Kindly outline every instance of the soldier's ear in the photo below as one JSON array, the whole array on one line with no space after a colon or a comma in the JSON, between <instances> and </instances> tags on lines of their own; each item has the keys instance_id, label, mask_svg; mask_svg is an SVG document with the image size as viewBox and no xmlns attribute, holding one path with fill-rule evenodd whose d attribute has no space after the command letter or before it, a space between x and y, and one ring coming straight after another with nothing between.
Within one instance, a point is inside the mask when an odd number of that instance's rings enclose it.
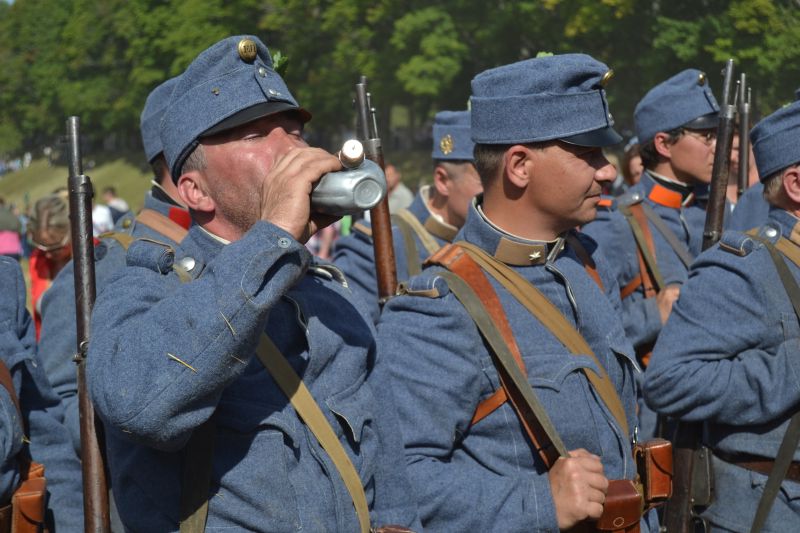
<instances>
[{"instance_id":1,"label":"soldier's ear","mask_svg":"<svg viewBox=\"0 0 800 533\"><path fill-rule=\"evenodd\" d=\"M447 170L444 166L437 164L434 169L433 178L433 185L439 195L443 197L448 197L450 193L449 184L452 180Z\"/></svg>"},{"instance_id":2,"label":"soldier's ear","mask_svg":"<svg viewBox=\"0 0 800 533\"><path fill-rule=\"evenodd\" d=\"M181 175L177 183L178 192L184 204L190 209L199 212L212 213L215 209L215 203L209 194L202 172L196 170L192 170Z\"/></svg>"},{"instance_id":3,"label":"soldier's ear","mask_svg":"<svg viewBox=\"0 0 800 533\"><path fill-rule=\"evenodd\" d=\"M525 189L533 177L534 167L534 160L532 156L532 149L523 145L513 145L504 153L505 174L509 182L520 189Z\"/></svg>"},{"instance_id":4,"label":"soldier's ear","mask_svg":"<svg viewBox=\"0 0 800 533\"><path fill-rule=\"evenodd\" d=\"M796 211L796 210L800 209L800 165L794 165L784 170L782 178L784 190L789 199L795 204L791 209Z\"/></svg>"},{"instance_id":5,"label":"soldier's ear","mask_svg":"<svg viewBox=\"0 0 800 533\"><path fill-rule=\"evenodd\" d=\"M671 159L671 149L674 143L671 142L669 134L662 132L657 132L653 140L654 146L658 154L668 159Z\"/></svg>"}]
</instances>

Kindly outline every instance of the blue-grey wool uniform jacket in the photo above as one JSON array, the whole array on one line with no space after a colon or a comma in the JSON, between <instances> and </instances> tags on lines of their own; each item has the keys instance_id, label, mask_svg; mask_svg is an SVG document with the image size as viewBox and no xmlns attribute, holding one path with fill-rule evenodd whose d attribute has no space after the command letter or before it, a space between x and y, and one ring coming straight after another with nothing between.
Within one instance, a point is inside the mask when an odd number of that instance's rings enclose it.
<instances>
[{"instance_id":1,"label":"blue-grey wool uniform jacket","mask_svg":"<svg viewBox=\"0 0 800 533\"><path fill-rule=\"evenodd\" d=\"M600 250L606 258L620 288L624 287L640 274L636 242L629 224L623 215L617 209L599 209L597 219L581 229L599 244ZM650 206L660 217L694 258L700 253L702 246L702 235L705 222L705 209L694 202L679 208L662 205L648 198L657 181L645 170L639 183L631 188L617 201L624 204L636 198ZM636 291L622 301L622 315L626 333L635 347L643 346L655 340L662 326L656 298L644 298L643 288L639 287ZM676 253L659 231L650 222L649 226L655 249L655 259L665 284L683 284L687 278L688 269L681 261Z\"/></svg>"},{"instance_id":2,"label":"blue-grey wool uniform jacket","mask_svg":"<svg viewBox=\"0 0 800 533\"><path fill-rule=\"evenodd\" d=\"M498 531L510 532L558 531L557 521L546 468L532 448L513 408L507 403L471 427L470 423L477 406L499 388L498 376L489 351L472 319L440 276L441 267L433 266L409 281L409 293L388 301L378 326L379 370L390 372L404 439L409 474L419 502L421 518L427 532ZM573 355L505 289L489 277L505 311L526 366L529 380L568 449L583 448L601 457L608 479L633 478L636 474L631 455L631 443L580 369L597 367L589 355ZM631 345L618 318L619 296L615 279L604 275L606 295L587 273L570 245L562 253L531 266L511 267L539 289L583 335L603 365L623 402L631 433L636 425L634 378L636 366ZM532 244L497 231L473 206L455 241L464 240L494 254L501 240ZM593 240L580 236L588 252L602 264ZM643 531L657 531L643 522Z\"/></svg>"},{"instance_id":3,"label":"blue-grey wool uniform jacket","mask_svg":"<svg viewBox=\"0 0 800 533\"><path fill-rule=\"evenodd\" d=\"M5 390L0 387L0 431L3 455L3 465L0 469L0 501L4 501L19 482L15 455L20 452L22 441L20 433L23 427L29 441L28 450L33 461L44 463L48 494L48 524L54 532L83 532L83 514L81 468L67 429L64 425L64 412L61 402L50 386L36 351L34 326L25 306L26 288L18 262L0 256L0 357L10 370L16 394L20 401L23 420L21 424ZM6 420L13 422L7 426Z\"/></svg>"},{"instance_id":4,"label":"blue-grey wool uniform jacket","mask_svg":"<svg viewBox=\"0 0 800 533\"><path fill-rule=\"evenodd\" d=\"M42 325L39 343L39 353L44 365L44 369L54 389L61 397L65 410L67 425L70 431L75 449L80 453L80 439L76 371L76 367L73 358L76 351L76 319L73 262L68 262L42 297ZM95 272L96 294L102 292L113 274L125 265L125 249L116 241L106 237L95 249ZM171 245L177 244L167 237L136 221L132 214L127 214L116 223L115 231L132 235L136 237L146 237ZM154 197L149 191L145 198L144 208L154 210L165 216L169 216L169 210L173 205Z\"/></svg>"},{"instance_id":5,"label":"blue-grey wool uniform jacket","mask_svg":"<svg viewBox=\"0 0 800 533\"><path fill-rule=\"evenodd\" d=\"M375 323L380 316L372 236L355 226L351 235L338 239L335 245L334 262L346 275L349 286L368 308ZM421 193L418 193L408 210L421 224L426 225L432 237L440 246L451 242L457 230L435 220L427 206ZM402 282L409 278L407 253L403 234L396 224L392 226L393 244L397 269L397 279ZM413 239L419 256L415 259L420 266L430 254L417 235L413 234Z\"/></svg>"},{"instance_id":6,"label":"blue-grey wool uniform jacket","mask_svg":"<svg viewBox=\"0 0 800 533\"><path fill-rule=\"evenodd\" d=\"M173 254L162 246L142 241L133 242L127 254L128 267L113 278L95 303L88 371L92 400L106 427L112 485L122 521L130 531L178 531L182 449L196 428L215 414L216 428L207 530L290 531L357 531L358 524L350 497L333 464L254 354L259 337L266 332L308 386L359 472L375 524L418 524L415 505L403 467L402 451L390 394L374 378L375 349L374 330L369 318L355 308L337 270L310 265L311 256L304 246L274 225L259 221L239 240L226 246L196 225L181 244L181 254L196 259L191 281L183 285L170 269Z\"/></svg>"},{"instance_id":7,"label":"blue-grey wool uniform jacket","mask_svg":"<svg viewBox=\"0 0 800 533\"><path fill-rule=\"evenodd\" d=\"M759 182L746 190L735 207L729 224L728 229L744 232L748 230L762 226L767 220L769 213L769 205L763 196L764 186Z\"/></svg>"},{"instance_id":8,"label":"blue-grey wool uniform jacket","mask_svg":"<svg viewBox=\"0 0 800 533\"><path fill-rule=\"evenodd\" d=\"M740 232L725 232L720 243L702 254L693 265L688 282L659 338L645 376L645 399L655 411L683 420L707 422L707 445L728 455L741 453L774 459L791 415L800 407L800 325L768 252L762 244ZM743 532L749 531L767 477L714 458L715 501L704 514L716 529ZM785 480L763 531L777 532L800 530L800 484ZM780 234L800 247L798 219L783 210L772 208L761 235L775 242ZM800 280L800 270L787 258L786 263L796 279ZM796 451L794 461L800 460L800 451Z\"/></svg>"}]
</instances>

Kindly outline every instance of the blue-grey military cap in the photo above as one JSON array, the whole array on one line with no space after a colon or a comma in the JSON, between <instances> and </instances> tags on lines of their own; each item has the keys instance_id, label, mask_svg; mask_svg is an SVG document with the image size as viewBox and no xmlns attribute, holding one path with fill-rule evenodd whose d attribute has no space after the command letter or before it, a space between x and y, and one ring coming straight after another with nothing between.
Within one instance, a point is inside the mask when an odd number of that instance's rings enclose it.
<instances>
[{"instance_id":1,"label":"blue-grey military cap","mask_svg":"<svg viewBox=\"0 0 800 533\"><path fill-rule=\"evenodd\" d=\"M300 107L279 74L275 72L269 50L257 36L244 35L226 38L207 49L194 60L180 77L171 97L160 130L165 155L174 180L179 178L184 161L197 145L199 138L222 132L269 115L289 110L296 110L303 121L310 120L311 114Z\"/></svg>"},{"instance_id":2,"label":"blue-grey military cap","mask_svg":"<svg viewBox=\"0 0 800 533\"><path fill-rule=\"evenodd\" d=\"M559 140L583 146L606 146L618 143L623 139L613 128L613 119L609 111L604 88L613 73L606 65L585 54L565 54L530 59L484 71L472 80L471 112L472 140L481 144L513 144Z\"/></svg>"},{"instance_id":3,"label":"blue-grey military cap","mask_svg":"<svg viewBox=\"0 0 800 533\"><path fill-rule=\"evenodd\" d=\"M686 69L652 88L637 105L634 112L635 129L641 144L649 143L658 132L667 132L682 127L699 130L716 128L718 124L719 107L711 89L706 74L696 69Z\"/></svg>"},{"instance_id":4,"label":"blue-grey military cap","mask_svg":"<svg viewBox=\"0 0 800 533\"><path fill-rule=\"evenodd\" d=\"M751 141L759 176L762 181L775 173L800 161L800 101L796 101L773 113L760 121L750 132Z\"/></svg>"},{"instance_id":5,"label":"blue-grey military cap","mask_svg":"<svg viewBox=\"0 0 800 533\"><path fill-rule=\"evenodd\" d=\"M439 161L472 161L474 144L471 138L471 122L470 111L440 111L435 116L433 126L433 140L432 159Z\"/></svg>"},{"instance_id":6,"label":"blue-grey military cap","mask_svg":"<svg viewBox=\"0 0 800 533\"><path fill-rule=\"evenodd\" d=\"M160 131L161 121L168 104L171 95L178 81L178 77L174 77L157 86L148 96L146 100L145 105L140 117L140 129L145 152L148 162L152 162L163 150L163 146L160 137Z\"/></svg>"}]
</instances>

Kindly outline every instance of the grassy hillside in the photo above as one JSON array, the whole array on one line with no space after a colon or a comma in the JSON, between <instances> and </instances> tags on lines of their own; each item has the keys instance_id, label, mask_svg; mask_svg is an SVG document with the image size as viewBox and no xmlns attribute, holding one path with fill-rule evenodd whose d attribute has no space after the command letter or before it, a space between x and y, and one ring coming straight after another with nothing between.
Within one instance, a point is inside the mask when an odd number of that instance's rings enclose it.
<instances>
[{"instance_id":1,"label":"grassy hillside","mask_svg":"<svg viewBox=\"0 0 800 533\"><path fill-rule=\"evenodd\" d=\"M31 206L38 199L59 187L66 187L68 172L66 166L49 166L45 159L34 160L28 168L3 176L0 180L0 195L8 202L23 206L27 201ZM105 187L110 185L115 187L119 196L126 200L134 211L142 206L144 192L150 188L150 172L144 172L124 159L120 158L99 165L94 168L85 170L91 179L97 194Z\"/></svg>"}]
</instances>

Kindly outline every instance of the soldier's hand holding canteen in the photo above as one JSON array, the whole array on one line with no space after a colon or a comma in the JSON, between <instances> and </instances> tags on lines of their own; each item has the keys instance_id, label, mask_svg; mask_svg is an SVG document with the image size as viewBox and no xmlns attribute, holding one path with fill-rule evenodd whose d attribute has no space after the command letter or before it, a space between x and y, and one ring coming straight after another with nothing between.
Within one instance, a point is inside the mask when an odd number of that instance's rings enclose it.
<instances>
[{"instance_id":1,"label":"soldier's hand holding canteen","mask_svg":"<svg viewBox=\"0 0 800 533\"><path fill-rule=\"evenodd\" d=\"M298 146L293 148L277 159L262 185L260 218L270 222L285 230L301 242L305 243L317 230L334 222L337 217L316 214L312 215L310 207L310 196L314 184L326 173L341 170L342 166L338 158L322 149Z\"/></svg>"},{"instance_id":2,"label":"soldier's hand holding canteen","mask_svg":"<svg viewBox=\"0 0 800 533\"><path fill-rule=\"evenodd\" d=\"M570 458L559 458L548 473L559 529L567 529L586 519L598 519L602 515L605 498L609 483L604 474L603 466L599 457L582 449L578 449L569 452Z\"/></svg>"}]
</instances>

